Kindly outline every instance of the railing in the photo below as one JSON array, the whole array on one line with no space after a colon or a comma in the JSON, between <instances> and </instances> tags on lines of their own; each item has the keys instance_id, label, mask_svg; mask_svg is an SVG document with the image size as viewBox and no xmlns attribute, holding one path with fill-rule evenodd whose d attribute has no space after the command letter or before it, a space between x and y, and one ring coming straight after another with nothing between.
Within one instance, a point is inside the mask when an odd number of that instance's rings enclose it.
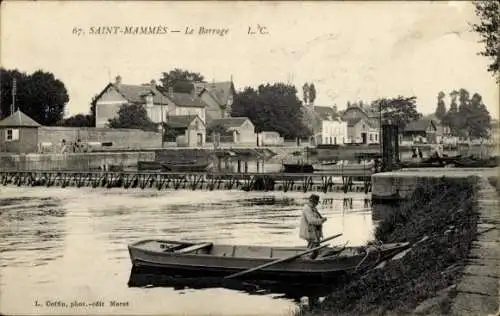
<instances>
[{"instance_id":1,"label":"railing","mask_svg":"<svg viewBox=\"0 0 500 316\"><path fill-rule=\"evenodd\" d=\"M143 172L77 171L47 171L13 170L11 171L0 171L0 181L3 185L34 186L58 186L62 187L71 186L80 187L133 188L155 188L159 190L165 189L216 190L272 191L301 191L306 192L310 191L327 192L371 192L371 170L352 170L341 172L315 173L234 173L212 172Z\"/></svg>"}]
</instances>

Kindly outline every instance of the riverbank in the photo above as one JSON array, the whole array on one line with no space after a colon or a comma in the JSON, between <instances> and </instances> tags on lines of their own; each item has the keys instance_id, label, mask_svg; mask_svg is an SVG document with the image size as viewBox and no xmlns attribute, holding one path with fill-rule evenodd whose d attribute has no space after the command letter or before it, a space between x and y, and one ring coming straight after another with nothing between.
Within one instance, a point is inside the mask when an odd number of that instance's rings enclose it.
<instances>
[{"instance_id":1,"label":"riverbank","mask_svg":"<svg viewBox=\"0 0 500 316\"><path fill-rule=\"evenodd\" d=\"M436 178L418 186L406 202L389 213L377 228L375 233L376 239L384 243L407 241L415 243L410 250L382 264L362 275L355 276L339 283L320 305L309 311L303 311L302 315L371 315L450 314L455 303L454 299L469 261L468 257L473 241L477 236L479 216L478 179L474 176L467 177Z\"/></svg>"}]
</instances>

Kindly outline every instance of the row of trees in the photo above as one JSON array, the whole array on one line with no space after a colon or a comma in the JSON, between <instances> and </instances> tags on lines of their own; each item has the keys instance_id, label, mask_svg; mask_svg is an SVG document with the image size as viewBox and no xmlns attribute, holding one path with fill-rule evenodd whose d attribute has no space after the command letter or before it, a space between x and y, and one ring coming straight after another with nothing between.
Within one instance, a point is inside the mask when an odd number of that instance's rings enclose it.
<instances>
[{"instance_id":1,"label":"row of trees","mask_svg":"<svg viewBox=\"0 0 500 316\"><path fill-rule=\"evenodd\" d=\"M0 68L0 89L1 93L0 108L0 119L11 115L11 104L14 102L16 109L19 109L38 122L43 125L55 125L62 121L64 114L64 109L69 100L69 97L64 83L55 77L52 73L39 70L31 74L19 71L17 69L11 70Z\"/></svg>"},{"instance_id":2,"label":"row of trees","mask_svg":"<svg viewBox=\"0 0 500 316\"><path fill-rule=\"evenodd\" d=\"M468 91L462 88L458 90L454 90L449 93L450 101L449 109L447 111L445 99L446 95L442 90L437 97L437 105L435 113L436 117L440 119L444 125L448 126L453 136L480 138L488 137L491 126L491 117L489 112L483 102L480 94L474 93L471 98Z\"/></svg>"}]
</instances>

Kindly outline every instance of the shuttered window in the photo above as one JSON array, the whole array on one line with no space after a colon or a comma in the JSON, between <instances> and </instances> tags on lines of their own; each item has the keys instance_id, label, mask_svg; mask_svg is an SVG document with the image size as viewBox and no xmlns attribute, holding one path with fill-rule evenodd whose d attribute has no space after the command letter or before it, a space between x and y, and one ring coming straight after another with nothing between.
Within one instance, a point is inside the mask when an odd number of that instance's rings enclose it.
<instances>
[{"instance_id":1,"label":"shuttered window","mask_svg":"<svg viewBox=\"0 0 500 316\"><path fill-rule=\"evenodd\" d=\"M6 132L5 140L8 141L14 141L19 139L19 129L7 129Z\"/></svg>"}]
</instances>

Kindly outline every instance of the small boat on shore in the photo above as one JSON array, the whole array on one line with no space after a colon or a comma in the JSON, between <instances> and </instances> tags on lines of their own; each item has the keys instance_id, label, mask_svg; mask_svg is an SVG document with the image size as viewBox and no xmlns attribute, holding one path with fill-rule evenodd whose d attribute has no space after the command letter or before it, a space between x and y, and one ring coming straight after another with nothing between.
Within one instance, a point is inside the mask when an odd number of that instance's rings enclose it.
<instances>
[{"instance_id":1,"label":"small boat on shore","mask_svg":"<svg viewBox=\"0 0 500 316\"><path fill-rule=\"evenodd\" d=\"M250 279L280 280L299 280L314 281L334 278L340 275L371 267L382 261L387 259L408 248L410 243L387 244L375 247L326 247L321 249L317 258L313 260L306 256L299 257L293 260L280 262L272 265L268 265L274 261L299 254L305 251L306 247L280 247L216 244L209 242L202 242L198 243L155 239L147 239L128 245L129 252L131 261L134 267L151 268L164 270L167 274L187 276L212 276L223 277L264 265L268 266L248 274Z\"/></svg>"}]
</instances>

